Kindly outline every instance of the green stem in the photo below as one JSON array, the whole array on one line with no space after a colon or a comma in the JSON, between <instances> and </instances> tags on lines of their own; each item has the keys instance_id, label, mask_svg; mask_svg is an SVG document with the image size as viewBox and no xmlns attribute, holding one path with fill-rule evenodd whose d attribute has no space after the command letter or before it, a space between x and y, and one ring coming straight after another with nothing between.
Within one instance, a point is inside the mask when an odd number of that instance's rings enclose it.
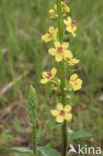
<instances>
[{"instance_id":1,"label":"green stem","mask_svg":"<svg viewBox=\"0 0 103 156\"><path fill-rule=\"evenodd\" d=\"M36 141L36 127L37 126L33 125L33 152L35 156L37 156Z\"/></svg>"},{"instance_id":2,"label":"green stem","mask_svg":"<svg viewBox=\"0 0 103 156\"><path fill-rule=\"evenodd\" d=\"M57 6L58 20L58 38L61 44L63 43L63 21L61 7L61 0L57 0ZM61 89L62 103L65 107L66 104L66 98L64 90L65 86L65 66L63 61L59 63L60 75L61 85ZM62 126L62 151L61 156L66 156L67 141L67 125L66 121L65 121Z\"/></svg>"}]
</instances>

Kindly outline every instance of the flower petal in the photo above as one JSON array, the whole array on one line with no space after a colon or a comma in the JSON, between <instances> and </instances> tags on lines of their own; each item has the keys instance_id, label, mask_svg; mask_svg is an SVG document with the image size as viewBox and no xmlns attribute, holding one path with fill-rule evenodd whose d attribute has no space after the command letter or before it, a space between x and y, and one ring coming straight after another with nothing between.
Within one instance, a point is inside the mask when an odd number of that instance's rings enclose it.
<instances>
[{"instance_id":1,"label":"flower petal","mask_svg":"<svg viewBox=\"0 0 103 156\"><path fill-rule=\"evenodd\" d=\"M60 103L58 103L57 106L57 110L62 110L63 109L63 105Z\"/></svg>"},{"instance_id":2,"label":"flower petal","mask_svg":"<svg viewBox=\"0 0 103 156\"><path fill-rule=\"evenodd\" d=\"M42 79L39 81L43 84L47 83L49 80L50 79Z\"/></svg>"},{"instance_id":3,"label":"flower petal","mask_svg":"<svg viewBox=\"0 0 103 156\"><path fill-rule=\"evenodd\" d=\"M56 28L55 30L56 34L58 32L58 28Z\"/></svg>"},{"instance_id":4,"label":"flower petal","mask_svg":"<svg viewBox=\"0 0 103 156\"><path fill-rule=\"evenodd\" d=\"M78 78L76 82L81 85L82 85L83 81L79 78L79 80Z\"/></svg>"},{"instance_id":5,"label":"flower petal","mask_svg":"<svg viewBox=\"0 0 103 156\"><path fill-rule=\"evenodd\" d=\"M67 58L65 57L72 58L73 56L73 55L71 51L69 50L64 50L64 57Z\"/></svg>"},{"instance_id":6,"label":"flower petal","mask_svg":"<svg viewBox=\"0 0 103 156\"><path fill-rule=\"evenodd\" d=\"M74 31L71 31L71 32L74 38L75 36L76 38L76 35Z\"/></svg>"},{"instance_id":7,"label":"flower petal","mask_svg":"<svg viewBox=\"0 0 103 156\"><path fill-rule=\"evenodd\" d=\"M70 78L70 80L75 80L79 77L78 76L77 74L73 74Z\"/></svg>"},{"instance_id":8,"label":"flower petal","mask_svg":"<svg viewBox=\"0 0 103 156\"><path fill-rule=\"evenodd\" d=\"M58 62L62 61L63 57L63 55L61 54L56 54L55 57L56 61Z\"/></svg>"},{"instance_id":9,"label":"flower petal","mask_svg":"<svg viewBox=\"0 0 103 156\"><path fill-rule=\"evenodd\" d=\"M64 108L64 109L66 112L70 112L72 108L70 105L66 105Z\"/></svg>"},{"instance_id":10,"label":"flower petal","mask_svg":"<svg viewBox=\"0 0 103 156\"><path fill-rule=\"evenodd\" d=\"M77 30L77 26L74 26L73 29L75 32Z\"/></svg>"},{"instance_id":11,"label":"flower petal","mask_svg":"<svg viewBox=\"0 0 103 156\"><path fill-rule=\"evenodd\" d=\"M69 12L70 12L70 8L66 6L66 11Z\"/></svg>"},{"instance_id":12,"label":"flower petal","mask_svg":"<svg viewBox=\"0 0 103 156\"><path fill-rule=\"evenodd\" d=\"M68 18L67 16L67 20L70 25L72 21L70 15Z\"/></svg>"},{"instance_id":13,"label":"flower petal","mask_svg":"<svg viewBox=\"0 0 103 156\"><path fill-rule=\"evenodd\" d=\"M64 118L68 121L71 121L72 117L72 114L71 113L67 114L67 112Z\"/></svg>"},{"instance_id":14,"label":"flower petal","mask_svg":"<svg viewBox=\"0 0 103 156\"><path fill-rule=\"evenodd\" d=\"M59 113L56 109L55 110L51 110L51 114L54 116L57 116Z\"/></svg>"},{"instance_id":15,"label":"flower petal","mask_svg":"<svg viewBox=\"0 0 103 156\"><path fill-rule=\"evenodd\" d=\"M56 117L56 121L60 123L64 121L64 117L63 117L59 115Z\"/></svg>"},{"instance_id":16,"label":"flower petal","mask_svg":"<svg viewBox=\"0 0 103 156\"><path fill-rule=\"evenodd\" d=\"M52 54L50 55L55 56L56 52L56 49L55 48L51 48L50 50L49 48L49 54Z\"/></svg>"},{"instance_id":17,"label":"flower petal","mask_svg":"<svg viewBox=\"0 0 103 156\"><path fill-rule=\"evenodd\" d=\"M43 40L45 40L46 36L46 34L44 35L42 35L41 38Z\"/></svg>"},{"instance_id":18,"label":"flower petal","mask_svg":"<svg viewBox=\"0 0 103 156\"><path fill-rule=\"evenodd\" d=\"M45 42L49 42L51 40L48 38L49 36L47 33L41 37L43 41L44 40Z\"/></svg>"},{"instance_id":19,"label":"flower petal","mask_svg":"<svg viewBox=\"0 0 103 156\"><path fill-rule=\"evenodd\" d=\"M77 79L75 83L72 84L73 91L74 89L75 91L80 89L82 84L82 80L81 79Z\"/></svg>"},{"instance_id":20,"label":"flower petal","mask_svg":"<svg viewBox=\"0 0 103 156\"><path fill-rule=\"evenodd\" d=\"M74 64L79 63L79 60L77 59L72 59L72 61Z\"/></svg>"},{"instance_id":21,"label":"flower petal","mask_svg":"<svg viewBox=\"0 0 103 156\"><path fill-rule=\"evenodd\" d=\"M49 31L50 33L54 33L54 27L52 25L49 29Z\"/></svg>"},{"instance_id":22,"label":"flower petal","mask_svg":"<svg viewBox=\"0 0 103 156\"><path fill-rule=\"evenodd\" d=\"M72 33L73 31L72 27L71 26L71 25L67 26L66 29L67 31Z\"/></svg>"},{"instance_id":23,"label":"flower petal","mask_svg":"<svg viewBox=\"0 0 103 156\"><path fill-rule=\"evenodd\" d=\"M64 20L64 24L68 25L68 21L66 20Z\"/></svg>"},{"instance_id":24,"label":"flower petal","mask_svg":"<svg viewBox=\"0 0 103 156\"><path fill-rule=\"evenodd\" d=\"M68 42L64 42L62 45L64 49L67 49L69 47L69 43Z\"/></svg>"},{"instance_id":25,"label":"flower petal","mask_svg":"<svg viewBox=\"0 0 103 156\"><path fill-rule=\"evenodd\" d=\"M60 42L59 41L55 41L54 44L54 45L56 48L60 46Z\"/></svg>"},{"instance_id":26,"label":"flower petal","mask_svg":"<svg viewBox=\"0 0 103 156\"><path fill-rule=\"evenodd\" d=\"M54 77L57 71L56 67L55 69L54 67L51 71L51 72L53 75Z\"/></svg>"},{"instance_id":27,"label":"flower petal","mask_svg":"<svg viewBox=\"0 0 103 156\"><path fill-rule=\"evenodd\" d=\"M43 72L42 75L44 79L47 74L47 72Z\"/></svg>"}]
</instances>

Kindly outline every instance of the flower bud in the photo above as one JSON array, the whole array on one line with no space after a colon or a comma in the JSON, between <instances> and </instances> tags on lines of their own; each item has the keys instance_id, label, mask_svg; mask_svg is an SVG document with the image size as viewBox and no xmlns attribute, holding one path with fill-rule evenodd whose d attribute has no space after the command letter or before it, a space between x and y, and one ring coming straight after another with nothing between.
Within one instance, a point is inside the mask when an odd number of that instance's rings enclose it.
<instances>
[{"instance_id":1,"label":"flower bud","mask_svg":"<svg viewBox=\"0 0 103 156\"><path fill-rule=\"evenodd\" d=\"M51 10L50 8L49 13L51 16L54 12L54 10L52 9Z\"/></svg>"}]
</instances>

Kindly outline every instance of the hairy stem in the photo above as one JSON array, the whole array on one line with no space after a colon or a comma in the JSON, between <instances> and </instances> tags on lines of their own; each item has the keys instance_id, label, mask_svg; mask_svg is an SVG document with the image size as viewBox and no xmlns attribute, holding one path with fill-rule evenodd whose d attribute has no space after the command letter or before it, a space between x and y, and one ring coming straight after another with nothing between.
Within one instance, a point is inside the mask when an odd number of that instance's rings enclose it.
<instances>
[{"instance_id":1,"label":"hairy stem","mask_svg":"<svg viewBox=\"0 0 103 156\"><path fill-rule=\"evenodd\" d=\"M63 21L61 7L61 0L57 0L57 6L58 20L58 38L61 44L63 43ZM62 103L65 107L66 104L66 98L64 90L65 86L65 66L63 61L59 63L60 76L61 84L61 89ZM62 151L61 156L66 156L67 141L67 128L66 124L67 126L66 120L63 124L61 130L62 128Z\"/></svg>"},{"instance_id":2,"label":"hairy stem","mask_svg":"<svg viewBox=\"0 0 103 156\"><path fill-rule=\"evenodd\" d=\"M33 125L33 152L35 156L37 156L36 143L36 127L37 126Z\"/></svg>"}]
</instances>

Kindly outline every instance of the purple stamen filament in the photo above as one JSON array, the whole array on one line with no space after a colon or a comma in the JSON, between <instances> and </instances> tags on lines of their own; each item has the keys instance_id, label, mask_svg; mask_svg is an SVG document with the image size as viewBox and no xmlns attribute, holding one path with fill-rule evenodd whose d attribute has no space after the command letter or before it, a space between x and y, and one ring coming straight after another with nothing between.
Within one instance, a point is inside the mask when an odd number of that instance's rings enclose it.
<instances>
[{"instance_id":1,"label":"purple stamen filament","mask_svg":"<svg viewBox=\"0 0 103 156\"><path fill-rule=\"evenodd\" d=\"M64 47L60 46L57 48L57 52L62 53L63 52L63 48Z\"/></svg>"},{"instance_id":2,"label":"purple stamen filament","mask_svg":"<svg viewBox=\"0 0 103 156\"><path fill-rule=\"evenodd\" d=\"M76 20L72 21L71 25L72 23L72 26L77 26L78 24L77 25Z\"/></svg>"},{"instance_id":3,"label":"purple stamen filament","mask_svg":"<svg viewBox=\"0 0 103 156\"><path fill-rule=\"evenodd\" d=\"M65 115L65 111L63 110L61 110L59 114L62 116L64 116Z\"/></svg>"},{"instance_id":4,"label":"purple stamen filament","mask_svg":"<svg viewBox=\"0 0 103 156\"><path fill-rule=\"evenodd\" d=\"M66 1L62 2L66 5L67 5L67 2Z\"/></svg>"},{"instance_id":5,"label":"purple stamen filament","mask_svg":"<svg viewBox=\"0 0 103 156\"><path fill-rule=\"evenodd\" d=\"M48 77L48 79L52 77L52 73L48 72L46 76L47 79Z\"/></svg>"}]
</instances>

